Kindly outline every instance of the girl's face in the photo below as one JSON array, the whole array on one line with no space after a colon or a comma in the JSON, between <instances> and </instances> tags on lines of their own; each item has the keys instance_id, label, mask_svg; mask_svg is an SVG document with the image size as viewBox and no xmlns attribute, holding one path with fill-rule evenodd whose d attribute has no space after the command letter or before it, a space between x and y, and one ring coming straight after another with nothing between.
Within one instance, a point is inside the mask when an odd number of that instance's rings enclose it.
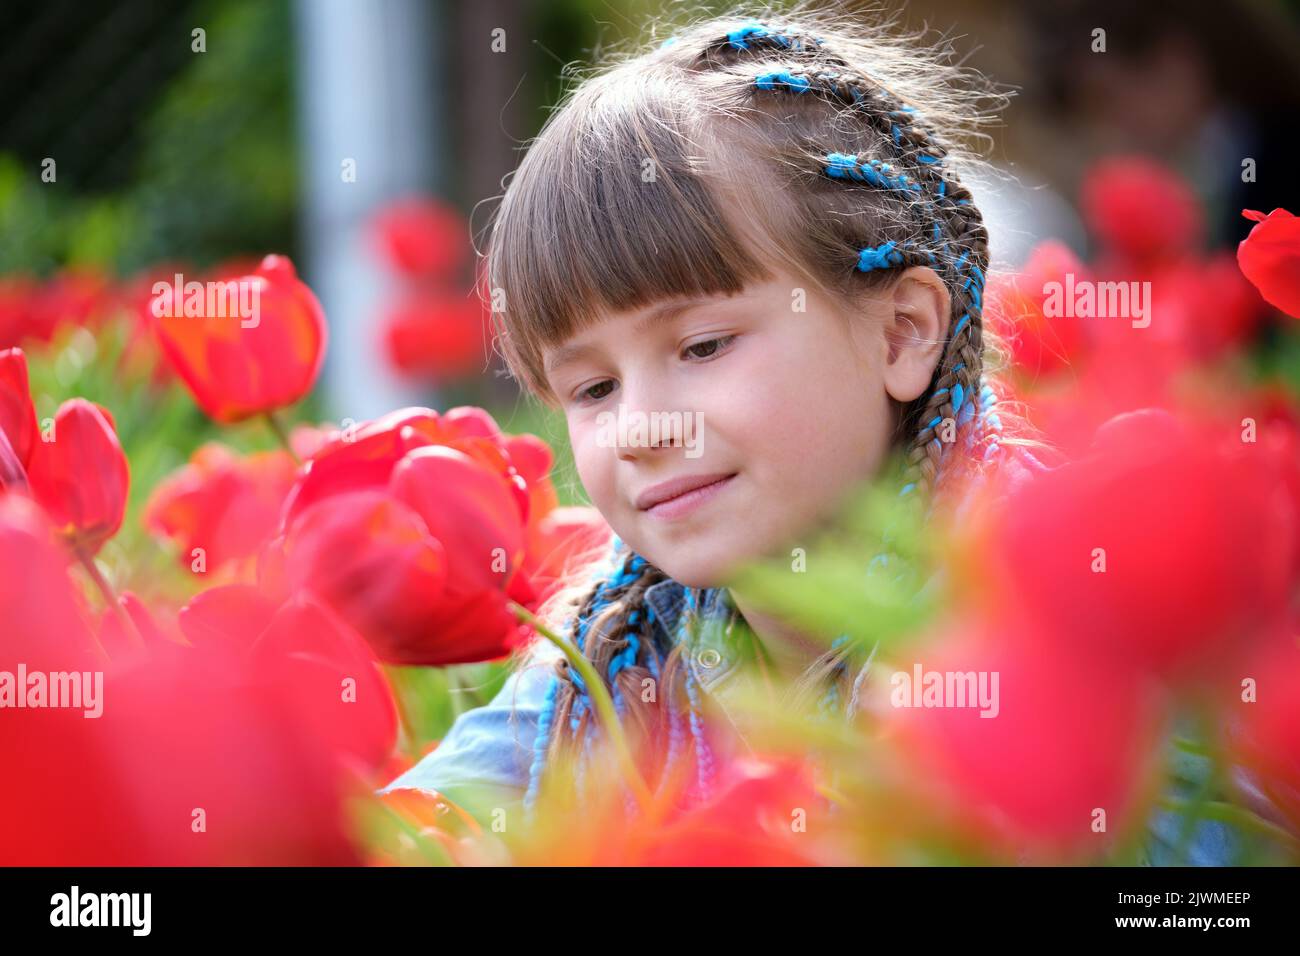
<instances>
[{"instance_id":1,"label":"girl's face","mask_svg":"<svg viewBox=\"0 0 1300 956\"><path fill-rule=\"evenodd\" d=\"M906 319L913 334L946 309L946 294L936 276L928 291L888 291L865 301L860 314L851 317L791 275L780 272L773 281L751 285L737 295L657 303L644 309L607 315L545 354L548 379L565 412L577 470L594 505L626 544L677 581L692 587L720 587L736 562L800 546L799 535L827 516L855 484L879 471L887 456L894 423L891 398L907 401L924 391L939 353L935 345L928 365L890 335L897 318ZM686 495L673 482L714 483ZM919 314L932 299L934 318Z\"/></svg>"}]
</instances>

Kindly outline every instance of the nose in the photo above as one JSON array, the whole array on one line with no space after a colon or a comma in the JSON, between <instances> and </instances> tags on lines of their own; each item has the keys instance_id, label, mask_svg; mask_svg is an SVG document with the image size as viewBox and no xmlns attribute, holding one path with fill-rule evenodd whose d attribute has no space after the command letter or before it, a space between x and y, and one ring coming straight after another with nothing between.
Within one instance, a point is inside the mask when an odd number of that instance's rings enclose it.
<instances>
[{"instance_id":1,"label":"nose","mask_svg":"<svg viewBox=\"0 0 1300 956\"><path fill-rule=\"evenodd\" d=\"M684 445L686 438L684 430L688 425L691 416L684 412L675 410L672 404L673 392L663 380L657 377L646 376L630 382L625 378L621 390L622 401L617 408L617 423L615 445L619 459L626 461L633 461L653 455L661 455L671 448Z\"/></svg>"}]
</instances>

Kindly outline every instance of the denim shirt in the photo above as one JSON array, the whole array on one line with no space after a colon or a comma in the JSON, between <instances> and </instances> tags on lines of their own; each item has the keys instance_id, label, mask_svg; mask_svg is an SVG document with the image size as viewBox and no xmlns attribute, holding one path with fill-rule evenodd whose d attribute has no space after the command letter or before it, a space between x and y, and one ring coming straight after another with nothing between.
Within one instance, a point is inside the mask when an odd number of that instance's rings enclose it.
<instances>
[{"instance_id":1,"label":"denim shirt","mask_svg":"<svg viewBox=\"0 0 1300 956\"><path fill-rule=\"evenodd\" d=\"M495 808L504 808L509 818L522 815L539 718L558 650L540 641L532 651L532 659L521 669L514 671L490 704L462 713L435 750L378 792L409 788L440 793L485 820ZM701 627L695 651L686 658L699 685L725 709L726 691L743 655L735 639L722 627ZM1198 820L1184 863L1195 866L1231 865L1241 850L1241 832L1222 821ZM1146 838L1139 861L1142 865L1176 865L1184 817L1174 811L1158 810L1146 824ZM650 587L644 596L654 611L655 638L664 649L671 646L686 601L686 587L669 578ZM1208 770L1208 761L1177 752L1171 795L1188 798ZM716 621L729 612L718 588L705 591L700 607L701 621ZM1237 769L1238 782L1250 789L1250 781Z\"/></svg>"}]
</instances>

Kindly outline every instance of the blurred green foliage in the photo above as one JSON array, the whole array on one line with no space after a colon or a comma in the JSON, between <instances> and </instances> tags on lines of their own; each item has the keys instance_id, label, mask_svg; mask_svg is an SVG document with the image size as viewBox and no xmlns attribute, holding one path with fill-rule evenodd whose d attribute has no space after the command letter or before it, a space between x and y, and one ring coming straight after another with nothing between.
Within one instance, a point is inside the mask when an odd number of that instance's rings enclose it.
<instances>
[{"instance_id":1,"label":"blurred green foliage","mask_svg":"<svg viewBox=\"0 0 1300 956\"><path fill-rule=\"evenodd\" d=\"M181 258L203 267L230 257L274 250L292 253L298 170L292 92L293 49L289 0L222 0L200 5L195 19L207 32L205 53L196 53L174 81L159 89L156 101L145 115L120 117L121 122L138 126L137 170L131 185L117 193L81 193L63 177L42 183L40 167L0 153L0 273L27 272L43 275L67 265L88 265L126 275L153 263Z\"/></svg>"}]
</instances>

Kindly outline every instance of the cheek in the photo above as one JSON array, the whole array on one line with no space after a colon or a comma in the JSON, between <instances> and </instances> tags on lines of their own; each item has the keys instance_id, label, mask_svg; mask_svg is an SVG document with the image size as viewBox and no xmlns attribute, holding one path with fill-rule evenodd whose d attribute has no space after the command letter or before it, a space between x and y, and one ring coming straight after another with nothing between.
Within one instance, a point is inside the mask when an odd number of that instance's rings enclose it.
<instances>
[{"instance_id":1,"label":"cheek","mask_svg":"<svg viewBox=\"0 0 1300 956\"><path fill-rule=\"evenodd\" d=\"M747 392L752 419L759 424L760 477L772 482L775 491L806 500L816 510L823 499L841 493L845 486L874 474L883 462L889 439L889 403L883 382L870 365L846 340L830 339L835 345L811 350L790 341L780 361L773 361L759 379L765 385Z\"/></svg>"},{"instance_id":2,"label":"cheek","mask_svg":"<svg viewBox=\"0 0 1300 956\"><path fill-rule=\"evenodd\" d=\"M584 423L579 425L570 424L569 434L575 469L582 484L593 504L599 509L603 509L612 497L615 457L615 449L600 446L596 441L597 431L595 423Z\"/></svg>"}]
</instances>

